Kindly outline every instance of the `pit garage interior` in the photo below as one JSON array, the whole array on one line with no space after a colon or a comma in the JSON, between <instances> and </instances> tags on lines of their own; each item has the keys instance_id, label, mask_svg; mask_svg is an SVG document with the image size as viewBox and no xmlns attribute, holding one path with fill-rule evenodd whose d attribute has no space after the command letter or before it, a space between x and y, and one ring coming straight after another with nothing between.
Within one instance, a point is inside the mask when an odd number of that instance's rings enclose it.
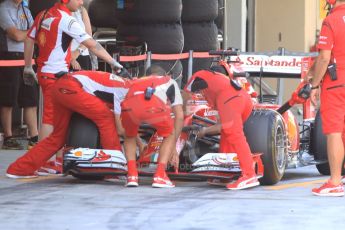
<instances>
[{"instance_id":1,"label":"pit garage interior","mask_svg":"<svg viewBox=\"0 0 345 230\"><path fill-rule=\"evenodd\" d=\"M168 190L151 189L151 178L144 176L139 187L132 189L125 188L122 181L79 180L70 176L64 177L53 175L31 179L10 180L4 176L9 164L26 152L24 151L0 150L0 229L109 229L280 229L325 229L345 227L341 213L345 210L341 200L332 198L321 199L311 195L311 188L318 186L326 181L327 177L320 174L314 165L298 168L287 169L281 181L274 185L265 185L252 189L240 191L228 191L223 188L208 185L204 180L176 180L176 188ZM195 19L192 14L184 17L182 8L179 23L183 26L176 30L184 36L181 44L173 43L176 47L165 45L166 50L151 44L147 45L165 54L188 52L189 48L194 48L194 42L185 37L187 33L192 34L190 38L195 39L197 32L203 33L201 24L210 26L212 31L216 30L206 42L210 42L205 47L199 46L195 51L203 52L212 49L225 49L232 47L244 52L266 53L281 50L298 53L310 53L315 45L321 24L326 13L324 0L182 0L182 6L187 5L191 7L188 12L202 8L205 2L215 2L217 15L212 14L206 19ZM172 28L165 35L180 36L173 33L176 29L175 22L164 20L158 23L148 20L148 28L140 28L135 17L126 20L117 14L119 8L124 10L128 4L134 4L144 0L84 0L84 5L88 10L93 28L94 37L110 51L114 51L115 43L136 31L155 31L157 24L165 24L164 28ZM281 103L287 101L301 79L277 78L265 78L264 94L280 94L276 101ZM181 84L191 71L195 72L198 67L203 68L211 62L195 61L193 70L188 70L188 63L182 61L178 65L167 62L160 63L173 72L177 77L181 77ZM13 125L20 140L25 144L26 126L23 122L22 112L19 108L14 114ZM54 4L56 0L29 0L29 7L34 14ZM302 107L298 106L291 110L302 123ZM110 69L101 61L98 66L105 71ZM138 74L145 67L146 63L142 63L143 67L137 68ZM136 55L143 51L139 49L129 55ZM183 24L187 25L188 31L184 31ZM143 37L147 36L147 32L141 32ZM194 32L195 27L200 31ZM258 86L253 83L256 90ZM156 35L160 38L165 36Z\"/></svg>"}]
</instances>

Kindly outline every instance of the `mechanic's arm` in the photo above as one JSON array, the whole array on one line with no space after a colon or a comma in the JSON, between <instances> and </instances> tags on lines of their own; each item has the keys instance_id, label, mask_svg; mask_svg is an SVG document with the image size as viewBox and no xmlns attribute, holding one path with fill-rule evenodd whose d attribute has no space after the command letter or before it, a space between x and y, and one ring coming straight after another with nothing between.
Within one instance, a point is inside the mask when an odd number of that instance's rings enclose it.
<instances>
[{"instance_id":1,"label":"mechanic's arm","mask_svg":"<svg viewBox=\"0 0 345 230\"><path fill-rule=\"evenodd\" d=\"M198 136L200 138L204 137L206 135L216 135L220 134L221 130L221 124L219 123L208 127L204 127L199 131Z\"/></svg>"},{"instance_id":2,"label":"mechanic's arm","mask_svg":"<svg viewBox=\"0 0 345 230\"><path fill-rule=\"evenodd\" d=\"M183 90L179 91L181 92L181 94L183 101L183 111L185 111L186 113L187 109L186 108L188 100L191 100L192 98L191 94L190 93Z\"/></svg>"},{"instance_id":3,"label":"mechanic's arm","mask_svg":"<svg viewBox=\"0 0 345 230\"><path fill-rule=\"evenodd\" d=\"M119 114L115 114L115 122L116 128L118 135L124 137L125 135L125 131L122 125L121 121L120 116Z\"/></svg>"},{"instance_id":4,"label":"mechanic's arm","mask_svg":"<svg viewBox=\"0 0 345 230\"><path fill-rule=\"evenodd\" d=\"M331 55L331 50L321 50L317 58L316 57L314 72L311 83L313 88L314 87L320 85L320 83L325 74L329 63L330 63Z\"/></svg>"},{"instance_id":5,"label":"mechanic's arm","mask_svg":"<svg viewBox=\"0 0 345 230\"><path fill-rule=\"evenodd\" d=\"M174 128L175 140L177 141L181 133L183 127L184 115L183 111L182 104L178 105L176 105L172 107L172 111L173 111L175 117L174 120Z\"/></svg>"},{"instance_id":6,"label":"mechanic's arm","mask_svg":"<svg viewBox=\"0 0 345 230\"><path fill-rule=\"evenodd\" d=\"M313 76L311 82L312 87L316 87L319 86L321 81L325 74L327 70L328 64L330 63L331 55L331 50L320 50L320 52L317 58L316 57L314 73L310 74ZM318 89L314 89L311 91L310 98L313 105L317 105L318 93Z\"/></svg>"},{"instance_id":7,"label":"mechanic's arm","mask_svg":"<svg viewBox=\"0 0 345 230\"><path fill-rule=\"evenodd\" d=\"M83 45L85 46L93 53L98 57L110 65L113 69L116 68L122 68L122 64L121 66L117 61L113 59L107 51L103 48L101 44L100 44L96 41L94 39L90 38L82 42Z\"/></svg>"}]
</instances>

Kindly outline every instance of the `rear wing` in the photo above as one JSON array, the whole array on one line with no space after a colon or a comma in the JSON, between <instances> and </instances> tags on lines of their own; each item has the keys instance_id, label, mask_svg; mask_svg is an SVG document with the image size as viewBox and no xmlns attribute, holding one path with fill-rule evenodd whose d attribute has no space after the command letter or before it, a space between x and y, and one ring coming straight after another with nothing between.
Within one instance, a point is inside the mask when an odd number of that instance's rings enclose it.
<instances>
[{"instance_id":1,"label":"rear wing","mask_svg":"<svg viewBox=\"0 0 345 230\"><path fill-rule=\"evenodd\" d=\"M285 78L301 78L303 71L303 66L306 60L311 60L318 56L318 52L310 53L306 53L288 52L286 51L284 56L281 55L277 55L277 52L265 53L256 53L240 52L238 56L231 56L227 58L232 62L238 62L238 64L243 71L250 73L250 75L255 77L260 76L264 77Z\"/></svg>"}]
</instances>

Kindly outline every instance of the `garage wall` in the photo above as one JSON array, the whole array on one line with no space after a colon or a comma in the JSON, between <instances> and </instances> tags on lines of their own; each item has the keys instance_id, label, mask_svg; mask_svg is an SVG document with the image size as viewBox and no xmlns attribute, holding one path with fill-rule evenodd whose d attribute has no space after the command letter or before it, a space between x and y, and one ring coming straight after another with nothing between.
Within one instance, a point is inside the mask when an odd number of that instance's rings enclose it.
<instances>
[{"instance_id":1,"label":"garage wall","mask_svg":"<svg viewBox=\"0 0 345 230\"><path fill-rule=\"evenodd\" d=\"M304 50L304 31L305 27L304 18L305 0L261 0L256 2L256 24L255 28L256 32L255 51L261 51L274 50L280 47L284 47L289 50Z\"/></svg>"},{"instance_id":2,"label":"garage wall","mask_svg":"<svg viewBox=\"0 0 345 230\"><path fill-rule=\"evenodd\" d=\"M283 47L287 50L292 51L309 52L310 47L315 44L316 35L321 23L319 5L319 0L262 0L256 1L255 20L255 51L271 51L276 50L280 47ZM284 95L283 100L287 100L298 85L299 80L288 79L284 79ZM277 80L273 79L267 80L273 89L276 89Z\"/></svg>"},{"instance_id":3,"label":"garage wall","mask_svg":"<svg viewBox=\"0 0 345 230\"><path fill-rule=\"evenodd\" d=\"M255 51L261 51L274 50L281 46L292 51L303 51L308 52L310 47L314 44L317 31L320 27L321 22L320 13L320 1L326 1L322 0L317 1L313 0L261 0L256 2L255 31Z\"/></svg>"}]
</instances>

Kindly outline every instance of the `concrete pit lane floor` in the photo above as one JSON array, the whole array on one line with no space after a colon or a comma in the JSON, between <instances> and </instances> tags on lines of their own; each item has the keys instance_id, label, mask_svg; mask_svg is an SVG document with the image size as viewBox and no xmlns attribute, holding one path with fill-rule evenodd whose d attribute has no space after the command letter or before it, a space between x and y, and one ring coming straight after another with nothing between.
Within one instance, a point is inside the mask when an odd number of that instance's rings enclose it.
<instances>
[{"instance_id":1,"label":"concrete pit lane floor","mask_svg":"<svg viewBox=\"0 0 345 230\"><path fill-rule=\"evenodd\" d=\"M5 177L5 172L8 165L25 152L0 150L0 230L70 230L141 229L185 229L191 230L214 229L287 229L291 230L306 229L340 229L345 226L344 214L345 210L345 197L333 198L312 196L311 189L326 181L327 176L320 176L314 166L288 170L281 182L273 186L263 186L241 191L229 191L222 187L209 186L206 182L176 181L176 188L170 189L157 189L151 188L151 178L144 178L138 188L125 188L121 182L91 181L81 181L70 176L64 177L51 175L34 179L9 179Z\"/></svg>"}]
</instances>

